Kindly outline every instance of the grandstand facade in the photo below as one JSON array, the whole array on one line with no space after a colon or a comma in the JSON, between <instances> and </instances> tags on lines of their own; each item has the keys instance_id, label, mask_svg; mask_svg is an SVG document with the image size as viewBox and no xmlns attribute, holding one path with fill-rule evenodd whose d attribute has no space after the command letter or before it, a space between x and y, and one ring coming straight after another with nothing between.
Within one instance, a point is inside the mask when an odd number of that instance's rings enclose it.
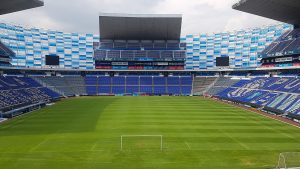
<instances>
[{"instance_id":1,"label":"grandstand facade","mask_svg":"<svg viewBox=\"0 0 300 169\"><path fill-rule=\"evenodd\" d=\"M0 23L0 40L9 48L15 53L15 57L12 57L11 63L13 66L20 67L45 68L45 56L48 55L54 54L59 56L59 68L74 69L94 69L93 43L99 41L99 37L92 34L66 33L60 31L44 30L46 29L27 28L10 24Z\"/></svg>"},{"instance_id":2,"label":"grandstand facade","mask_svg":"<svg viewBox=\"0 0 300 169\"><path fill-rule=\"evenodd\" d=\"M186 54L186 45L181 43L180 42L182 18L182 15L163 15L157 14L153 15L115 14L104 13L99 16L100 26L100 42L98 46L95 46L95 52L96 68L99 69L126 70L184 70Z\"/></svg>"},{"instance_id":3,"label":"grandstand facade","mask_svg":"<svg viewBox=\"0 0 300 169\"><path fill-rule=\"evenodd\" d=\"M260 61L262 56L258 54L284 33L292 29L292 25L283 24L261 28L220 33L210 34L187 35L181 36L180 40L173 40L169 41L157 40L148 41L135 39L128 42L123 40L117 40L113 43L105 40L99 44L99 36L91 34L67 33L42 29L30 28L2 23L0 26L0 40L15 53L10 62L13 66L20 67L45 68L45 56L51 54L59 55L60 59L60 64L59 68L91 70L97 68L95 65L97 61L113 60L118 61L118 57L126 60L134 58L138 61L146 61L140 58L150 58L150 60L165 61L170 59L174 61L170 69L201 70L212 69L216 69L216 57L230 57L230 68L254 68L261 65ZM99 69L113 69L118 70L131 69L127 66L123 67L119 65L115 66L103 62L97 66ZM146 52L141 50L142 47L148 47L153 50ZM100 49L109 47L115 50L108 52ZM137 69L142 69L147 70L149 67L142 68L138 65L131 65ZM163 65L156 69L165 69ZM131 50L128 50L128 44ZM172 51L165 49L171 49Z\"/></svg>"},{"instance_id":4,"label":"grandstand facade","mask_svg":"<svg viewBox=\"0 0 300 169\"><path fill-rule=\"evenodd\" d=\"M292 29L292 26L287 24L283 24L279 25L261 28L257 28L253 29L219 33L211 34L188 35L180 40L187 44L186 70L212 69L216 69L216 58L230 56L230 68L255 68L261 66L261 58L260 53L275 40L281 36L285 32Z\"/></svg>"},{"instance_id":5,"label":"grandstand facade","mask_svg":"<svg viewBox=\"0 0 300 169\"><path fill-rule=\"evenodd\" d=\"M261 54L262 59L263 67L292 67L292 66L296 67L300 65L300 57L299 59L300 50L299 45L300 47L300 29L298 28L287 32L282 36L275 41L264 50Z\"/></svg>"},{"instance_id":6,"label":"grandstand facade","mask_svg":"<svg viewBox=\"0 0 300 169\"><path fill-rule=\"evenodd\" d=\"M140 41L136 40L101 40L99 46L97 46L94 52L96 69L121 70L184 70L186 57L186 44L182 43L178 40L144 40Z\"/></svg>"},{"instance_id":7,"label":"grandstand facade","mask_svg":"<svg viewBox=\"0 0 300 169\"><path fill-rule=\"evenodd\" d=\"M0 66L8 66L12 65L10 63L12 59L11 58L15 57L15 53L7 47L0 41Z\"/></svg>"},{"instance_id":8,"label":"grandstand facade","mask_svg":"<svg viewBox=\"0 0 300 169\"><path fill-rule=\"evenodd\" d=\"M288 31L262 51L260 55L263 59L262 60L263 67L271 68L274 67L298 67L300 62L299 55L299 32L300 32L299 28L300 24L299 15L299 8L300 10L299 2L294 0L282 1L277 1L267 0L263 1L255 0L244 0L240 1L233 6L233 9L268 18L286 23L293 25L295 29Z\"/></svg>"}]
</instances>

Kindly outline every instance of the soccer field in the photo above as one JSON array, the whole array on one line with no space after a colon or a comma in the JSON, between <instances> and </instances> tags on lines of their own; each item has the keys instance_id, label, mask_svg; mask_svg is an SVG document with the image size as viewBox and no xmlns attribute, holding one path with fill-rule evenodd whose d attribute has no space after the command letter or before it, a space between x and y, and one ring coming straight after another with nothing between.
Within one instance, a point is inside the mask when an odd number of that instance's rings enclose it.
<instances>
[{"instance_id":1,"label":"soccer field","mask_svg":"<svg viewBox=\"0 0 300 169\"><path fill-rule=\"evenodd\" d=\"M0 169L7 169L271 169L275 167L280 152L291 152L300 151L300 129L264 117L229 105L197 97L84 97L60 101L53 106L23 116L0 125ZM143 137L124 138L124 151L120 150L120 135L163 135L163 151L160 151L160 143L157 137Z\"/></svg>"}]
</instances>

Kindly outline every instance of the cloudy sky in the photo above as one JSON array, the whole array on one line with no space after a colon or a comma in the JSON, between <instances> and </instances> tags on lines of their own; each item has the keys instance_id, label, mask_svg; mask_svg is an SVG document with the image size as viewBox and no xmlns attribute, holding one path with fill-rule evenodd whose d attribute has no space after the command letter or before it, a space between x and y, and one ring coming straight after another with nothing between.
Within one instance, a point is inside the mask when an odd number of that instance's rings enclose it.
<instances>
[{"instance_id":1,"label":"cloudy sky","mask_svg":"<svg viewBox=\"0 0 300 169\"><path fill-rule=\"evenodd\" d=\"M98 15L100 12L115 13L152 14L183 14L183 21L182 34L210 33L217 32L235 30L246 28L252 28L277 23L275 21L237 11L231 9L231 6L239 0L45 0L45 6L43 7L1 16L0 21L18 24L30 27L44 28L69 32L92 33L98 34Z\"/></svg>"}]
</instances>

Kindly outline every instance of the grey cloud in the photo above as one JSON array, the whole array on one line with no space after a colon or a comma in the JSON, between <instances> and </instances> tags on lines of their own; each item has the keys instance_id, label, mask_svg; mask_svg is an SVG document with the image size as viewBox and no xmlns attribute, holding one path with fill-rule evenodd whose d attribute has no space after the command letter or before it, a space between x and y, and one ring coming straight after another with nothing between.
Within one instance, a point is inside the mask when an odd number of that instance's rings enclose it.
<instances>
[{"instance_id":1,"label":"grey cloud","mask_svg":"<svg viewBox=\"0 0 300 169\"><path fill-rule=\"evenodd\" d=\"M231 4L223 3L223 6L213 6L212 1L204 0L183 1L181 0L45 0L45 6L40 8L19 12L7 15L1 16L0 20L7 22L12 22L31 27L38 27L64 31L69 32L92 33L98 34L98 16L99 12L119 13L182 13L184 17L183 20L183 34L196 33L205 33L220 32L229 29L240 29L258 26L263 23L274 23L276 22L264 18L251 16L250 14L244 14L241 18L241 13L232 9L231 8ZM214 0L215 3L221 3L225 0ZM171 1L170 5L167 4Z\"/></svg>"}]
</instances>

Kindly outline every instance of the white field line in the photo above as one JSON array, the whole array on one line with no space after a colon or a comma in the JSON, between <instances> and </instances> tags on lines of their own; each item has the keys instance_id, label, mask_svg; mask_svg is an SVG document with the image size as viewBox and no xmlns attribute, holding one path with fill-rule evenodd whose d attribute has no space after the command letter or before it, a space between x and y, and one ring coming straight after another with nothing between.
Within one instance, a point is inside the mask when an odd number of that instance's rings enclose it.
<instances>
[{"instance_id":1,"label":"white field line","mask_svg":"<svg viewBox=\"0 0 300 169\"><path fill-rule=\"evenodd\" d=\"M15 152L0 152L0 154L26 154L30 153L30 154L39 153L72 153L87 152L103 152L106 150L77 150L75 151L34 151L30 152L30 150L28 153L26 152L19 152L21 153Z\"/></svg>"},{"instance_id":2,"label":"white field line","mask_svg":"<svg viewBox=\"0 0 300 169\"><path fill-rule=\"evenodd\" d=\"M250 148L245 144L236 139L228 134L228 133L221 131L221 132L227 136L229 138L234 141L247 150L250 150Z\"/></svg>"},{"instance_id":3,"label":"white field line","mask_svg":"<svg viewBox=\"0 0 300 169\"><path fill-rule=\"evenodd\" d=\"M91 151L94 151L97 145L97 141L96 144L95 142L91 148Z\"/></svg>"},{"instance_id":4,"label":"white field line","mask_svg":"<svg viewBox=\"0 0 300 169\"><path fill-rule=\"evenodd\" d=\"M50 138L47 138L45 139L38 144L32 148L31 148L29 152L35 152L35 150L37 150L42 144L46 143L49 139Z\"/></svg>"},{"instance_id":5,"label":"white field line","mask_svg":"<svg viewBox=\"0 0 300 169\"><path fill-rule=\"evenodd\" d=\"M83 159L77 160L78 159L70 160L59 159L55 159L51 160L53 159L39 158L33 158L21 157L23 158L18 158L19 161L46 161L61 162L72 162L84 164L89 163L104 164L111 164L114 162L101 162L96 161L93 159L83 160L85 159L81 160ZM8 157L4 157L2 158L1 156L1 159L6 159L10 160L12 159Z\"/></svg>"},{"instance_id":6,"label":"white field line","mask_svg":"<svg viewBox=\"0 0 300 169\"><path fill-rule=\"evenodd\" d=\"M280 120L270 116L264 115L262 111L262 113L258 113L252 110L245 108L241 106L238 106L234 104L231 104L221 100L216 100L219 101L225 104L233 106L237 108L241 109L257 114L267 118L272 119L279 122L295 127L300 129L300 126L295 125L284 121L282 120ZM211 99L214 101L217 101L215 100Z\"/></svg>"},{"instance_id":7,"label":"white field line","mask_svg":"<svg viewBox=\"0 0 300 169\"><path fill-rule=\"evenodd\" d=\"M295 125L284 121L282 120L277 119L273 117L265 115L262 113L263 114L259 113L258 113L252 110L249 110L249 109L238 106L237 106L233 104L225 103L231 105L235 107L243 109L247 111L249 111L262 116L267 118L272 119L277 121L288 125L293 126L300 129L300 126Z\"/></svg>"}]
</instances>

